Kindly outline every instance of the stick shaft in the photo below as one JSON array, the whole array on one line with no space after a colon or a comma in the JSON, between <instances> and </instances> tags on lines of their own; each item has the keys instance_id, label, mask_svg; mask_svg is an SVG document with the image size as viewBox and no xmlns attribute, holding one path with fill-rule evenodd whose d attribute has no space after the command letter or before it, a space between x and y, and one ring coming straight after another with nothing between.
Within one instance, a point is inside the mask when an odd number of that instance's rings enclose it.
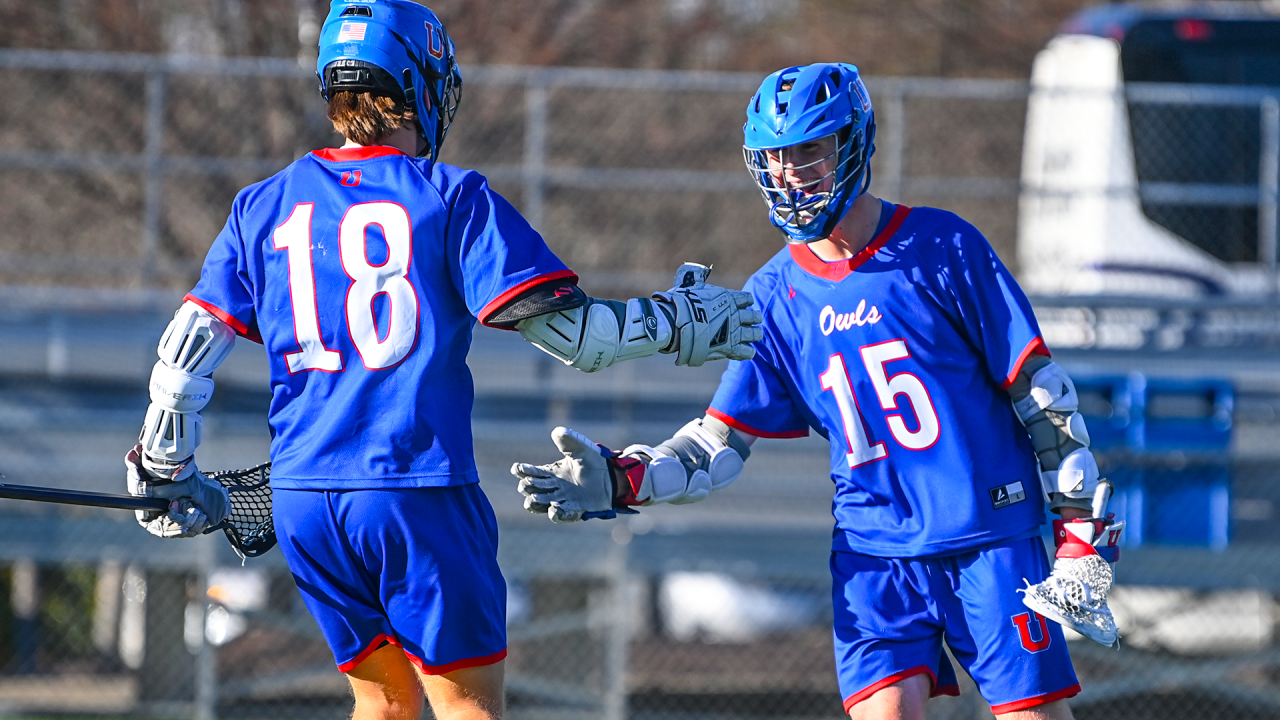
<instances>
[{"instance_id":1,"label":"stick shaft","mask_svg":"<svg viewBox=\"0 0 1280 720\"><path fill-rule=\"evenodd\" d=\"M4 484L0 484L0 498L4 498L86 506L139 510L167 510L171 501L161 498L139 497L130 495L119 495L31 486Z\"/></svg>"},{"instance_id":2,"label":"stick shaft","mask_svg":"<svg viewBox=\"0 0 1280 720\"><path fill-rule=\"evenodd\" d=\"M1101 479L1095 493L1092 504L1092 517L1098 518L1103 516L1106 511L1107 505L1114 489L1113 483L1105 479Z\"/></svg>"}]
</instances>

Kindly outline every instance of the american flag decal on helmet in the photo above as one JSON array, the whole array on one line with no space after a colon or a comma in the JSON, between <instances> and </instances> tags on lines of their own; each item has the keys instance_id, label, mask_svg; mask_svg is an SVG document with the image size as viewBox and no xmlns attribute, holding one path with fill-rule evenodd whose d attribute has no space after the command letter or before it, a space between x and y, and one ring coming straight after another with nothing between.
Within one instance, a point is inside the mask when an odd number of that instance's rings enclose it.
<instances>
[{"instance_id":1,"label":"american flag decal on helmet","mask_svg":"<svg viewBox=\"0 0 1280 720\"><path fill-rule=\"evenodd\" d=\"M339 42L362 41L365 39L367 24L363 23L344 22L340 28L337 40Z\"/></svg>"}]
</instances>

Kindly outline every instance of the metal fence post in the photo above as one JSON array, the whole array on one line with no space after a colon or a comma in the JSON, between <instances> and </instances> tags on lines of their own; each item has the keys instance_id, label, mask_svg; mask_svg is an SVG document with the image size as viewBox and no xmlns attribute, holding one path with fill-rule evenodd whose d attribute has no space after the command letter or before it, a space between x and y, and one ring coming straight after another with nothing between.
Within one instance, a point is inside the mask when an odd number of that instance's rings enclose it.
<instances>
[{"instance_id":1,"label":"metal fence post","mask_svg":"<svg viewBox=\"0 0 1280 720\"><path fill-rule=\"evenodd\" d=\"M62 314L54 314L49 320L49 335L46 350L46 367L47 375L52 379L62 379L68 374L70 367L70 359L69 336L66 319Z\"/></svg>"},{"instance_id":2,"label":"metal fence post","mask_svg":"<svg viewBox=\"0 0 1280 720\"><path fill-rule=\"evenodd\" d=\"M13 633L16 658L16 669L19 674L33 674L37 672L36 657L40 643L39 622L40 595L38 567L34 561L26 558L14 562L11 569L11 587L10 602L14 623Z\"/></svg>"},{"instance_id":3,"label":"metal fence post","mask_svg":"<svg viewBox=\"0 0 1280 720\"><path fill-rule=\"evenodd\" d=\"M883 84L888 97L884 105L883 123L879 126L890 130L884 138L884 163L883 167L884 181L882 193L885 199L897 203L903 202L905 159L907 139L905 100L906 88L901 82L887 82Z\"/></svg>"},{"instance_id":4,"label":"metal fence post","mask_svg":"<svg viewBox=\"0 0 1280 720\"><path fill-rule=\"evenodd\" d=\"M1277 236L1277 201L1280 188L1280 102L1275 95L1263 98L1261 105L1261 129L1259 181L1258 228L1259 253L1268 268L1272 294L1275 295L1280 288L1280 279L1277 275L1277 251L1280 240Z\"/></svg>"},{"instance_id":5,"label":"metal fence post","mask_svg":"<svg viewBox=\"0 0 1280 720\"><path fill-rule=\"evenodd\" d=\"M217 683L216 650L208 638L208 620L211 608L208 591L210 584L210 577L217 564L215 556L216 546L211 542L202 542L198 550L199 573L197 580L198 597L193 600L200 607L200 635L196 661L195 720L215 720L217 716L217 702L218 690Z\"/></svg>"},{"instance_id":6,"label":"metal fence post","mask_svg":"<svg viewBox=\"0 0 1280 720\"><path fill-rule=\"evenodd\" d=\"M163 165L165 102L167 76L164 70L148 72L146 82L146 143L144 151L145 175L143 234L139 262L139 285L144 288L152 285L155 279L163 203Z\"/></svg>"},{"instance_id":7,"label":"metal fence post","mask_svg":"<svg viewBox=\"0 0 1280 720\"><path fill-rule=\"evenodd\" d=\"M604 720L626 720L628 713L628 686L627 677L628 655L632 614L629 607L628 576L629 543L632 536L628 527L620 524L614 527L608 567L611 596L613 605L607 637L605 661L606 681L604 705Z\"/></svg>"},{"instance_id":8,"label":"metal fence post","mask_svg":"<svg viewBox=\"0 0 1280 720\"><path fill-rule=\"evenodd\" d=\"M545 189L547 106L548 89L543 77L537 76L529 80L530 84L526 88L526 117L523 168L525 217L535 230L543 231Z\"/></svg>"},{"instance_id":9,"label":"metal fence post","mask_svg":"<svg viewBox=\"0 0 1280 720\"><path fill-rule=\"evenodd\" d=\"M122 588L124 580L124 569L119 561L111 558L105 558L98 564L93 609L92 632L93 645L103 658L118 656L119 622L122 603Z\"/></svg>"}]
</instances>

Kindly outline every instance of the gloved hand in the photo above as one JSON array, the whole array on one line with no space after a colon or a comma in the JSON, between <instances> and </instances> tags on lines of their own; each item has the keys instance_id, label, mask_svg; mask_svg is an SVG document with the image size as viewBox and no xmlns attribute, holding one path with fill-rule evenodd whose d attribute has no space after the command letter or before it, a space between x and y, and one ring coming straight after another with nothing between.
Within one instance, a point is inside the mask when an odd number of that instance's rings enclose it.
<instances>
[{"instance_id":1,"label":"gloved hand","mask_svg":"<svg viewBox=\"0 0 1280 720\"><path fill-rule=\"evenodd\" d=\"M616 516L613 506L614 486L606 450L575 430L557 426L552 433L552 440L565 457L555 462L544 465L514 463L510 472L520 480L517 490L525 497L524 508L534 513L546 513L553 522L564 523L594 518L610 518Z\"/></svg>"},{"instance_id":2,"label":"gloved hand","mask_svg":"<svg viewBox=\"0 0 1280 720\"><path fill-rule=\"evenodd\" d=\"M171 481L152 473L145 467L141 445L137 445L125 456L127 491L136 496L165 498L171 501L167 512L135 510L137 521L151 534L166 538L196 536L221 523L230 513L230 495L221 484L204 476L190 462L190 467L180 466L173 468L173 476L185 478L177 481Z\"/></svg>"},{"instance_id":3,"label":"gloved hand","mask_svg":"<svg viewBox=\"0 0 1280 720\"><path fill-rule=\"evenodd\" d=\"M676 352L676 365L699 366L710 360L726 359L747 360L754 356L756 350L749 344L763 339L763 331L759 326L763 319L761 312L753 307L754 299L750 293L728 289L705 283L712 269L700 264L684 263L677 271L673 288L666 292L653 294L653 299L666 304L674 311L674 334L677 340L666 352Z\"/></svg>"}]
</instances>

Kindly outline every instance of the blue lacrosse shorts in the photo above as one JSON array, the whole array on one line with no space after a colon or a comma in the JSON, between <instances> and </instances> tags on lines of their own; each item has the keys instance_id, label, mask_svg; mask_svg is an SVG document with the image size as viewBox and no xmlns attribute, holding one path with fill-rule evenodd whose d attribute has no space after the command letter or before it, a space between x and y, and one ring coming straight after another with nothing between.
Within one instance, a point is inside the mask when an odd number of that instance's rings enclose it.
<instances>
[{"instance_id":1,"label":"blue lacrosse shorts","mask_svg":"<svg viewBox=\"0 0 1280 720\"><path fill-rule=\"evenodd\" d=\"M944 643L977 684L978 689L997 715L1032 707L1076 695L1080 690L1061 627L1024 607L1018 589L1025 587L1024 578L1035 584L1048 576L1050 569L1043 543L1038 536L1004 541L959 554L921 558L881 558L846 552L832 552L830 562L833 578L834 635L837 670L845 711L893 682L921 674L929 674L933 683L932 695L959 695L957 677L944 649Z\"/></svg>"},{"instance_id":2,"label":"blue lacrosse shorts","mask_svg":"<svg viewBox=\"0 0 1280 720\"><path fill-rule=\"evenodd\" d=\"M493 509L477 483L456 486L337 491L274 489L273 517L280 546L309 611L317 621L342 673L350 671L387 642L400 647L423 673L438 674L496 663L506 657L506 586L496 559L498 536Z\"/></svg>"}]
</instances>

